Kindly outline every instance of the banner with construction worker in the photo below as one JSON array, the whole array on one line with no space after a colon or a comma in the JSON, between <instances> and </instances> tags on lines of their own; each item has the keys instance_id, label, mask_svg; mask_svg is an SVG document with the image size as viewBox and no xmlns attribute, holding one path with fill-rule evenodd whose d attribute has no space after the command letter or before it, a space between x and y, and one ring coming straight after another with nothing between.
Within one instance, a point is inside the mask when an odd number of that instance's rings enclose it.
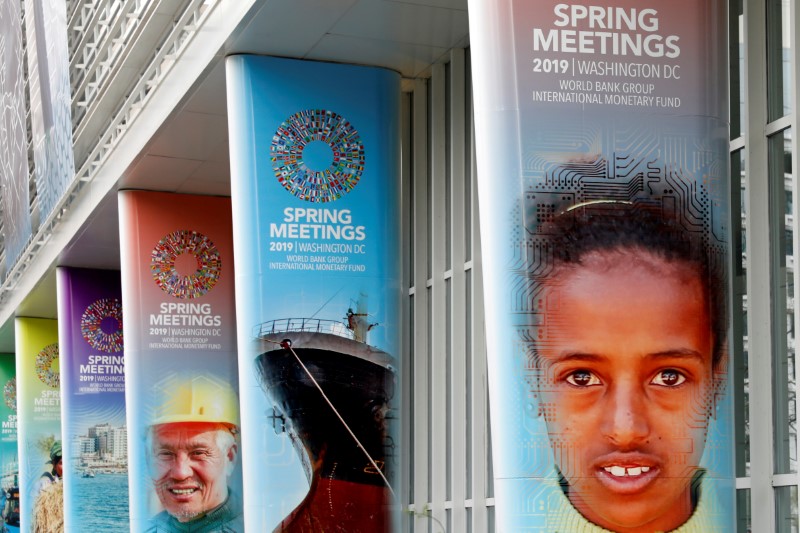
<instances>
[{"instance_id":1,"label":"banner with construction worker","mask_svg":"<svg viewBox=\"0 0 800 533\"><path fill-rule=\"evenodd\" d=\"M136 191L119 192L123 328L125 342L127 430L129 434L130 522L132 531L243 531L238 384L234 298L234 267L231 232L231 206L228 198Z\"/></svg>"},{"instance_id":2,"label":"banner with construction worker","mask_svg":"<svg viewBox=\"0 0 800 533\"><path fill-rule=\"evenodd\" d=\"M62 427L65 456L63 475L65 507L64 516L64 531L113 530L119 524L128 522L127 430L125 408L125 382L120 271L59 267L57 273L58 316L61 369Z\"/></svg>"},{"instance_id":3,"label":"banner with construction worker","mask_svg":"<svg viewBox=\"0 0 800 533\"><path fill-rule=\"evenodd\" d=\"M15 322L15 345L18 393L17 398L17 409L19 462L20 531L28 533L63 529L62 441L61 432L60 370L57 320L50 319L16 317Z\"/></svg>"},{"instance_id":4,"label":"banner with construction worker","mask_svg":"<svg viewBox=\"0 0 800 533\"><path fill-rule=\"evenodd\" d=\"M551 0L469 0L476 149L478 169L497 530L506 532L605 531L735 531L734 440L730 376L727 280L731 255L729 183L738 188L740 176L729 177L727 3L722 0L599 0L588 3Z\"/></svg>"},{"instance_id":5,"label":"banner with construction worker","mask_svg":"<svg viewBox=\"0 0 800 533\"><path fill-rule=\"evenodd\" d=\"M19 470L18 453L17 422L17 387L15 354L0 354L0 384L3 394L3 400L0 404L0 501L0 525L7 525L19 528L19 515L18 500L12 500L12 494L18 494L18 474Z\"/></svg>"},{"instance_id":6,"label":"banner with construction worker","mask_svg":"<svg viewBox=\"0 0 800 533\"><path fill-rule=\"evenodd\" d=\"M226 59L232 194L237 275L237 306L243 434L246 523L248 531L308 531L399 532L399 493L400 346L399 131L399 75L386 70L328 63L239 55Z\"/></svg>"}]
</instances>

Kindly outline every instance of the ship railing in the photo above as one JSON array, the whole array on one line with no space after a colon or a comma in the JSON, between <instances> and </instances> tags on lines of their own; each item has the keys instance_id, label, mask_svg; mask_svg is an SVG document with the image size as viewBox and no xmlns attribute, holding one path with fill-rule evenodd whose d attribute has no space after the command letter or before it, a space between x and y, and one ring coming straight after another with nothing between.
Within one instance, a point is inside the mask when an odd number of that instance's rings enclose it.
<instances>
[{"instance_id":1,"label":"ship railing","mask_svg":"<svg viewBox=\"0 0 800 533\"><path fill-rule=\"evenodd\" d=\"M260 324L254 327L254 337L258 338L274 334L295 332L324 333L332 334L353 340L355 333L342 322L331 320L308 318L285 318L270 321Z\"/></svg>"}]
</instances>

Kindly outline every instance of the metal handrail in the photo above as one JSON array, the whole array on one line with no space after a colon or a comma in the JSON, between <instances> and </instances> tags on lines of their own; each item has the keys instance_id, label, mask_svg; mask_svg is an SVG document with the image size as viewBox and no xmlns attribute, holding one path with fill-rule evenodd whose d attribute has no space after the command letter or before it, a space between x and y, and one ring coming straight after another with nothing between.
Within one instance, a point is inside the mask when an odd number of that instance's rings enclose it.
<instances>
[{"instance_id":1,"label":"metal handrail","mask_svg":"<svg viewBox=\"0 0 800 533\"><path fill-rule=\"evenodd\" d=\"M290 332L327 333L354 340L354 332L350 329L344 323L339 321L311 318L283 318L265 322L254 327L254 337L258 338L279 333Z\"/></svg>"}]
</instances>

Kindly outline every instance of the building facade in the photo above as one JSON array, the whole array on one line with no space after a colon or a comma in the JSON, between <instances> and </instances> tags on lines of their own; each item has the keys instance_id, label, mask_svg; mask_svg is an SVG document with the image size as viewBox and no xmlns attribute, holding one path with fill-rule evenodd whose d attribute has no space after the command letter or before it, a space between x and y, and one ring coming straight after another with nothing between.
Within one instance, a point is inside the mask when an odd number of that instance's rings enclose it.
<instances>
[{"instance_id":1,"label":"building facade","mask_svg":"<svg viewBox=\"0 0 800 533\"><path fill-rule=\"evenodd\" d=\"M402 74L401 139L404 298L403 487L404 526L408 532L494 532L494 500L483 310L479 200L476 185L467 0L350 0L273 2L265 0L50 0L3 0L0 21L4 41L3 114L0 143L3 156L0 265L0 352L14 352L14 316L56 317L55 266L118 269L120 256L116 193L124 188L230 196L224 58L230 54L249 53L388 67ZM731 347L736 421L737 531L798 532L798 461L795 332L800 320L793 305L800 297L794 264L800 241L795 195L800 63L800 11L792 0L729 0L731 180L733 264ZM79 444L81 453L97 452L119 462L127 452L126 428L93 428ZM41 36L58 38L58 32L42 29L60 21L66 31L63 54ZM68 110L71 142L43 133L67 120L62 111ZM59 91L59 82L68 85L69 98L49 98ZM41 23L42 13L62 13L64 18ZM42 77L44 59L61 67Z\"/></svg>"}]
</instances>

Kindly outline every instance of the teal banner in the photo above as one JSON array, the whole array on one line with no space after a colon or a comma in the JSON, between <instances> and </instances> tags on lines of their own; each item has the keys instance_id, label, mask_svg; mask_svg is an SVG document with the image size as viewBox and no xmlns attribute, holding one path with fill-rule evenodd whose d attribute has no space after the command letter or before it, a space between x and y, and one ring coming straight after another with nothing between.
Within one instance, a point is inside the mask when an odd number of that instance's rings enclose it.
<instances>
[{"instance_id":1,"label":"teal banner","mask_svg":"<svg viewBox=\"0 0 800 533\"><path fill-rule=\"evenodd\" d=\"M18 475L19 471L17 427L17 394L16 363L14 354L0 354L0 386L2 386L2 402L0 402L0 492L0 503L4 503L0 508L0 516L2 523L11 527L19 527Z\"/></svg>"}]
</instances>

